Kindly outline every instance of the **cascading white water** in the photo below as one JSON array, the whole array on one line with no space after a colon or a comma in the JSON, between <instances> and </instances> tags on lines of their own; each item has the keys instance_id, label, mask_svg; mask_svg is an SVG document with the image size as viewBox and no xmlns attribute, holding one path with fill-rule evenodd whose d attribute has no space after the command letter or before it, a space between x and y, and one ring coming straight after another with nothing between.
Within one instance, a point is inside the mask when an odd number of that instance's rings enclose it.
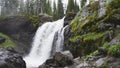
<instances>
[{"instance_id":1,"label":"cascading white water","mask_svg":"<svg viewBox=\"0 0 120 68\"><path fill-rule=\"evenodd\" d=\"M57 21L53 22L47 22L40 27L38 29L34 38L34 40L32 44L32 48L30 54L24 58L25 61L27 65L27 68L32 68L35 67L33 68L37 67L42 64L49 58L51 54L52 46L54 38L55 33L58 31L58 33L60 29L61 30L63 26L64 20L64 18ZM59 46L61 43L60 39L61 40L63 40L63 37L59 37L62 39L57 38L60 40L55 43L59 44L56 49L61 46ZM60 36L64 36L62 35L60 34ZM63 35L63 30L62 33Z\"/></svg>"}]
</instances>

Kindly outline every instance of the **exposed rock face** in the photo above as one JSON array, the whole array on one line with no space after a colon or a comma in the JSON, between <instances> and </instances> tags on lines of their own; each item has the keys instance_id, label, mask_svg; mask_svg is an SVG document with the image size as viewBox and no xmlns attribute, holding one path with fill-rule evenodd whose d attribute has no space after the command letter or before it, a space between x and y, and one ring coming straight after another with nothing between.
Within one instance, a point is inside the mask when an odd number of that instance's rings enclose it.
<instances>
[{"instance_id":1,"label":"exposed rock face","mask_svg":"<svg viewBox=\"0 0 120 68\"><path fill-rule=\"evenodd\" d=\"M0 48L0 68L26 68L26 66L25 62L20 55L17 54L16 51L15 51L12 49L5 50L5 49Z\"/></svg>"},{"instance_id":2,"label":"exposed rock face","mask_svg":"<svg viewBox=\"0 0 120 68\"><path fill-rule=\"evenodd\" d=\"M24 53L28 53L30 48L30 45L32 41L33 35L34 37L35 29L36 29L33 25L32 21L26 17L22 16L12 16L8 17L5 18L1 19L0 20L0 32L1 32L11 37L17 45L17 46L16 50L22 54Z\"/></svg>"},{"instance_id":3,"label":"exposed rock face","mask_svg":"<svg viewBox=\"0 0 120 68\"><path fill-rule=\"evenodd\" d=\"M44 64L39 67L40 68L46 68L49 67L47 68L54 67L56 68L57 67L62 67L69 66L73 64L73 58L72 54L68 51L63 51L65 52L59 52L55 53L55 54L52 59L48 59Z\"/></svg>"},{"instance_id":4,"label":"exposed rock face","mask_svg":"<svg viewBox=\"0 0 120 68\"><path fill-rule=\"evenodd\" d=\"M76 15L76 13L70 12L68 13L67 13L64 20L65 22L64 21L64 26L69 25L72 20L72 18L73 20Z\"/></svg>"},{"instance_id":5,"label":"exposed rock face","mask_svg":"<svg viewBox=\"0 0 120 68\"><path fill-rule=\"evenodd\" d=\"M52 16L45 14L39 14L40 20L42 23L47 22L48 22L52 21Z\"/></svg>"},{"instance_id":6,"label":"exposed rock face","mask_svg":"<svg viewBox=\"0 0 120 68\"><path fill-rule=\"evenodd\" d=\"M11 16L4 18L0 18L0 32L1 32L11 37L14 42L15 42L17 46L16 45L16 50L21 54L23 55L28 54L31 47L31 44L35 33L38 27L42 25L44 23L42 22L52 21L52 17L44 14L40 14L42 15L39 15L39 17L35 16L31 17L33 16ZM37 19L33 20L35 19L33 18L39 18Z\"/></svg>"},{"instance_id":7,"label":"exposed rock face","mask_svg":"<svg viewBox=\"0 0 120 68\"><path fill-rule=\"evenodd\" d=\"M109 44L110 45L119 44L120 42L120 37L118 36L119 37L115 37L114 40L113 38Z\"/></svg>"},{"instance_id":8,"label":"exposed rock face","mask_svg":"<svg viewBox=\"0 0 120 68\"><path fill-rule=\"evenodd\" d=\"M1 37L0 38L0 44L5 42L5 38Z\"/></svg>"},{"instance_id":9,"label":"exposed rock face","mask_svg":"<svg viewBox=\"0 0 120 68\"><path fill-rule=\"evenodd\" d=\"M105 0L98 0L100 1L96 1L90 2L90 4L83 7L81 11L78 14L77 12L77 16L74 16L76 17L72 20L73 21L68 23L70 23L69 28L68 26L65 30L64 36L65 40L64 47L65 50L70 50L71 52L74 56L75 57L81 56L89 54L94 51L98 49L98 48L103 46L106 42L109 42L110 45L111 43L110 41L114 38L120 34L120 29L119 31L120 25L119 23L118 23L120 19L119 17L120 13L119 14L120 7L118 7L120 2L119 0L115 1L113 0L109 0L103 1ZM107 7L105 6L106 4L107 6ZM111 11L111 13L108 12ZM115 40L114 42L116 43ZM114 5L115 4L117 5Z\"/></svg>"}]
</instances>

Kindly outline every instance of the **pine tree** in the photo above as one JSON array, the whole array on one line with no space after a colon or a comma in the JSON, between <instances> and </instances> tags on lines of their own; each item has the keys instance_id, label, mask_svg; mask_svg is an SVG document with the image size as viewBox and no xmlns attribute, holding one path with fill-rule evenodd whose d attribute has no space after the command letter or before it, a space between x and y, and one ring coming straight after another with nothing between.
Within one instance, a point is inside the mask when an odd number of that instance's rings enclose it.
<instances>
[{"instance_id":1,"label":"pine tree","mask_svg":"<svg viewBox=\"0 0 120 68\"><path fill-rule=\"evenodd\" d=\"M19 10L19 14L24 14L24 8L25 10L24 5L24 1L23 0L19 0L19 7L20 5Z\"/></svg>"},{"instance_id":2,"label":"pine tree","mask_svg":"<svg viewBox=\"0 0 120 68\"><path fill-rule=\"evenodd\" d=\"M58 0L58 6L57 11L58 15L58 19L62 18L64 15L64 13L63 4L61 0Z\"/></svg>"},{"instance_id":3,"label":"pine tree","mask_svg":"<svg viewBox=\"0 0 120 68\"><path fill-rule=\"evenodd\" d=\"M74 11L75 13L79 11L79 5L78 5L76 0L75 0L74 5Z\"/></svg>"},{"instance_id":4,"label":"pine tree","mask_svg":"<svg viewBox=\"0 0 120 68\"><path fill-rule=\"evenodd\" d=\"M45 14L46 12L48 15L52 15L52 10L51 5L49 0L48 0L45 7L43 8L46 8Z\"/></svg>"},{"instance_id":5,"label":"pine tree","mask_svg":"<svg viewBox=\"0 0 120 68\"><path fill-rule=\"evenodd\" d=\"M18 0L1 0L2 3L4 3L4 6L1 6L1 14L4 15L16 15L17 14L18 4Z\"/></svg>"},{"instance_id":6,"label":"pine tree","mask_svg":"<svg viewBox=\"0 0 120 68\"><path fill-rule=\"evenodd\" d=\"M68 0L67 12L67 13L70 12L74 12L74 0Z\"/></svg>"},{"instance_id":7,"label":"pine tree","mask_svg":"<svg viewBox=\"0 0 120 68\"><path fill-rule=\"evenodd\" d=\"M58 17L57 13L57 9L55 1L54 0L53 8L53 12L52 15L53 13L52 17L53 15L53 20L57 20L57 15Z\"/></svg>"}]
</instances>

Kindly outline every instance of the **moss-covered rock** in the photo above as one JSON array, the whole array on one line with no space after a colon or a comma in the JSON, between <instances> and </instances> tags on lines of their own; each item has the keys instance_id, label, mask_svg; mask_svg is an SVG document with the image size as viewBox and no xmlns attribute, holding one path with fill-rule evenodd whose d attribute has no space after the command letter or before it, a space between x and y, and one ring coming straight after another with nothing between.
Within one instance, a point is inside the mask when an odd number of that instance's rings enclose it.
<instances>
[{"instance_id":1,"label":"moss-covered rock","mask_svg":"<svg viewBox=\"0 0 120 68\"><path fill-rule=\"evenodd\" d=\"M6 35L2 33L0 33L0 36L6 39L5 42L4 41L1 45L0 43L0 49L2 46L2 48L15 47L15 43Z\"/></svg>"},{"instance_id":2,"label":"moss-covered rock","mask_svg":"<svg viewBox=\"0 0 120 68\"><path fill-rule=\"evenodd\" d=\"M83 8L72 21L69 28L69 37L65 38L65 40L67 40L65 44L65 48L63 49L68 49L73 53L74 57L81 56L88 54L90 54L90 53L95 51L96 50L100 48L98 47L108 47L110 43L111 40L115 38L115 37L119 35L120 31L119 29L120 23L119 24L120 18L119 19L120 15L119 9L120 11L120 5L119 7L120 0L103 1L101 0L99 1L91 1L89 5L83 7ZM112 55L114 54L112 52L116 53L120 53L116 51L120 51L119 50L119 46L115 44L117 46L112 46L107 49L107 54ZM105 12L103 13L101 13L102 10L100 9L104 9ZM118 48L117 50L114 50L114 48ZM114 51L111 50L113 49Z\"/></svg>"}]
</instances>

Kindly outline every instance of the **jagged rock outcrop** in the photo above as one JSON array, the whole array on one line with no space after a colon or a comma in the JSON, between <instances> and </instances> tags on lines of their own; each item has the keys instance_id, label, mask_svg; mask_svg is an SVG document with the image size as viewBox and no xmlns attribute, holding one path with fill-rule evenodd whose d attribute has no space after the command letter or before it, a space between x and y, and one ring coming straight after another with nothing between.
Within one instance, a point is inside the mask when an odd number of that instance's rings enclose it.
<instances>
[{"instance_id":1,"label":"jagged rock outcrop","mask_svg":"<svg viewBox=\"0 0 120 68\"><path fill-rule=\"evenodd\" d=\"M119 16L120 15L119 11L120 7L119 8L120 4L119 6L120 1L119 0L113 1L115 0L110 0L102 1L104 0L100 0L98 1L93 1L89 3L89 5L84 6L79 13L78 12L76 17L75 15L75 17L71 22L68 28L65 29L65 33L64 34L65 38L64 49L66 50L70 50L74 56L74 57L83 56L84 56L91 53L92 52L93 52L98 49L103 46L103 48L105 44L106 45L106 43L110 43L111 40L117 36L119 36L120 33L119 28L120 24L118 23L120 19ZM119 44L116 44L114 48L118 47L119 49ZM111 52L111 46L108 50L108 52ZM108 47L110 45L108 44L107 44ZM119 50L118 48L117 50ZM114 5L115 4L117 5Z\"/></svg>"},{"instance_id":2,"label":"jagged rock outcrop","mask_svg":"<svg viewBox=\"0 0 120 68\"><path fill-rule=\"evenodd\" d=\"M34 37L35 29L36 29L33 25L32 21L28 18L24 16L9 16L11 17L0 18L0 32L1 32L11 37L17 45L16 50L20 52L21 54L26 53L28 53L30 48L30 45L32 41L33 35Z\"/></svg>"},{"instance_id":3,"label":"jagged rock outcrop","mask_svg":"<svg viewBox=\"0 0 120 68\"><path fill-rule=\"evenodd\" d=\"M7 50L0 48L0 68L26 68L26 64L22 57L18 54L17 54L16 50L15 52L14 49L10 48L7 49L9 50Z\"/></svg>"}]
</instances>

